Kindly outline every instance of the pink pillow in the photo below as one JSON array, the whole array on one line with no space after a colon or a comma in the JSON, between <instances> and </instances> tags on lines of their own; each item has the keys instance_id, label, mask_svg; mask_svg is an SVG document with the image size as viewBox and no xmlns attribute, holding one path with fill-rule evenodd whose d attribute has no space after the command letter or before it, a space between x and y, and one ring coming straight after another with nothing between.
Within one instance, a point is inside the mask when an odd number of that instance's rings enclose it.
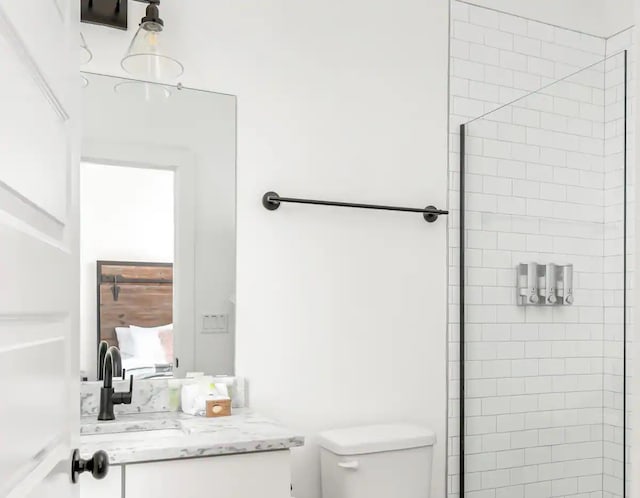
<instances>
[{"instance_id":1,"label":"pink pillow","mask_svg":"<svg viewBox=\"0 0 640 498\"><path fill-rule=\"evenodd\" d=\"M161 345L165 353L166 362L170 364L173 363L174 357L174 348L173 329L171 328L169 329L161 329L158 333Z\"/></svg>"},{"instance_id":2,"label":"pink pillow","mask_svg":"<svg viewBox=\"0 0 640 498\"><path fill-rule=\"evenodd\" d=\"M141 327L133 325L130 326L131 334L136 347L136 357L150 362L150 364L169 364L173 362L173 323L167 325L152 327Z\"/></svg>"}]
</instances>

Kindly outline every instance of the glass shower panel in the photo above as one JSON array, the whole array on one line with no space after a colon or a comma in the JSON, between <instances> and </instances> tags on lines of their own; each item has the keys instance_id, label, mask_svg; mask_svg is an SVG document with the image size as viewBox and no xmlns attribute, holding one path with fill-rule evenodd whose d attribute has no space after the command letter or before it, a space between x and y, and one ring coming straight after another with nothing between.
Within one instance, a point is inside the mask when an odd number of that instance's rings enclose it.
<instances>
[{"instance_id":1,"label":"glass shower panel","mask_svg":"<svg viewBox=\"0 0 640 498\"><path fill-rule=\"evenodd\" d=\"M627 52L605 60L605 63L604 207L604 256L603 280L604 294L603 341L604 345L603 380L603 497L608 498L628 496L629 490L624 488L624 483L629 481L628 441L625 432L625 413L628 414L626 398L628 394L626 378L628 360L626 342L630 323L628 311L632 308L629 296L632 280L629 274L630 263L633 234L627 233L632 226L629 193L633 191L631 183L632 177L627 171L629 149L627 137L631 136L628 129L627 114L629 106L628 89Z\"/></svg>"},{"instance_id":2,"label":"glass shower panel","mask_svg":"<svg viewBox=\"0 0 640 498\"><path fill-rule=\"evenodd\" d=\"M622 497L624 473L624 386L626 192L625 143L626 53L618 54L463 125L461 230L464 264L461 327L464 389L460 394L464 436L461 467L460 497L502 498L591 496Z\"/></svg>"}]
</instances>

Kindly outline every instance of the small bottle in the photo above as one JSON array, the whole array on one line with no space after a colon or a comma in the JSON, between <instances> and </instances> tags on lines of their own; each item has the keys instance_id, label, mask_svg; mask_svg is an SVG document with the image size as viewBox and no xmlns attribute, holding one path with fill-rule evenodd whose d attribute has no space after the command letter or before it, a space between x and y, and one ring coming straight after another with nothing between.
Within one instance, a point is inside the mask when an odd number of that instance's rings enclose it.
<instances>
[{"instance_id":1,"label":"small bottle","mask_svg":"<svg viewBox=\"0 0 640 498\"><path fill-rule=\"evenodd\" d=\"M546 265L545 293L546 303L549 304L556 304L557 300L556 291L557 293L556 271L556 267L554 263L550 263Z\"/></svg>"},{"instance_id":2,"label":"small bottle","mask_svg":"<svg viewBox=\"0 0 640 498\"><path fill-rule=\"evenodd\" d=\"M181 395L182 381L179 379L168 379L168 397L169 407L170 411L178 411L180 408Z\"/></svg>"},{"instance_id":3,"label":"small bottle","mask_svg":"<svg viewBox=\"0 0 640 498\"><path fill-rule=\"evenodd\" d=\"M567 265L563 267L564 293L564 304L570 305L574 303L573 290L573 265Z\"/></svg>"},{"instance_id":4,"label":"small bottle","mask_svg":"<svg viewBox=\"0 0 640 498\"><path fill-rule=\"evenodd\" d=\"M528 274L527 274L529 289L529 295L528 299L529 303L533 304L537 304L539 300L538 291L538 267L537 263L528 263Z\"/></svg>"}]
</instances>

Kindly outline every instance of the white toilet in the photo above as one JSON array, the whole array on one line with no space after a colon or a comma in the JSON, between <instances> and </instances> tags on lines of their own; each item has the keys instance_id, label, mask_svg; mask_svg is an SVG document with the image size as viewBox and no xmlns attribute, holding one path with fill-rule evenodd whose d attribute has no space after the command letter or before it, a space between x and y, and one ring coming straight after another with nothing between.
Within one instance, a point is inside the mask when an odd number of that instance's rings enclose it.
<instances>
[{"instance_id":1,"label":"white toilet","mask_svg":"<svg viewBox=\"0 0 640 498\"><path fill-rule=\"evenodd\" d=\"M393 424L391 425L374 425L327 431L320 434L322 482L323 498L430 498L433 450L436 435L430 430L414 425Z\"/></svg>"}]
</instances>

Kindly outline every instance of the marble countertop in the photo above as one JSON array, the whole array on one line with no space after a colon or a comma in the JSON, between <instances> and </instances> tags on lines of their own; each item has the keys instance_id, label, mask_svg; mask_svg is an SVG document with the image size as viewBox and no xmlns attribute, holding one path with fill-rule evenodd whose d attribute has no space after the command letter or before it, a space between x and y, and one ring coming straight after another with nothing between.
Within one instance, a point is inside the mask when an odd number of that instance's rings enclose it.
<instances>
[{"instance_id":1,"label":"marble countertop","mask_svg":"<svg viewBox=\"0 0 640 498\"><path fill-rule=\"evenodd\" d=\"M81 418L81 444L80 453L83 458L89 458L96 450L105 450L109 456L110 463L115 465L142 462L268 451L283 450L304 445L304 437L286 429L273 421L256 414L247 409L238 409L232 416L215 418L196 417L179 412L145 413L141 414L119 415L114 421L100 422L94 416Z\"/></svg>"}]
</instances>

